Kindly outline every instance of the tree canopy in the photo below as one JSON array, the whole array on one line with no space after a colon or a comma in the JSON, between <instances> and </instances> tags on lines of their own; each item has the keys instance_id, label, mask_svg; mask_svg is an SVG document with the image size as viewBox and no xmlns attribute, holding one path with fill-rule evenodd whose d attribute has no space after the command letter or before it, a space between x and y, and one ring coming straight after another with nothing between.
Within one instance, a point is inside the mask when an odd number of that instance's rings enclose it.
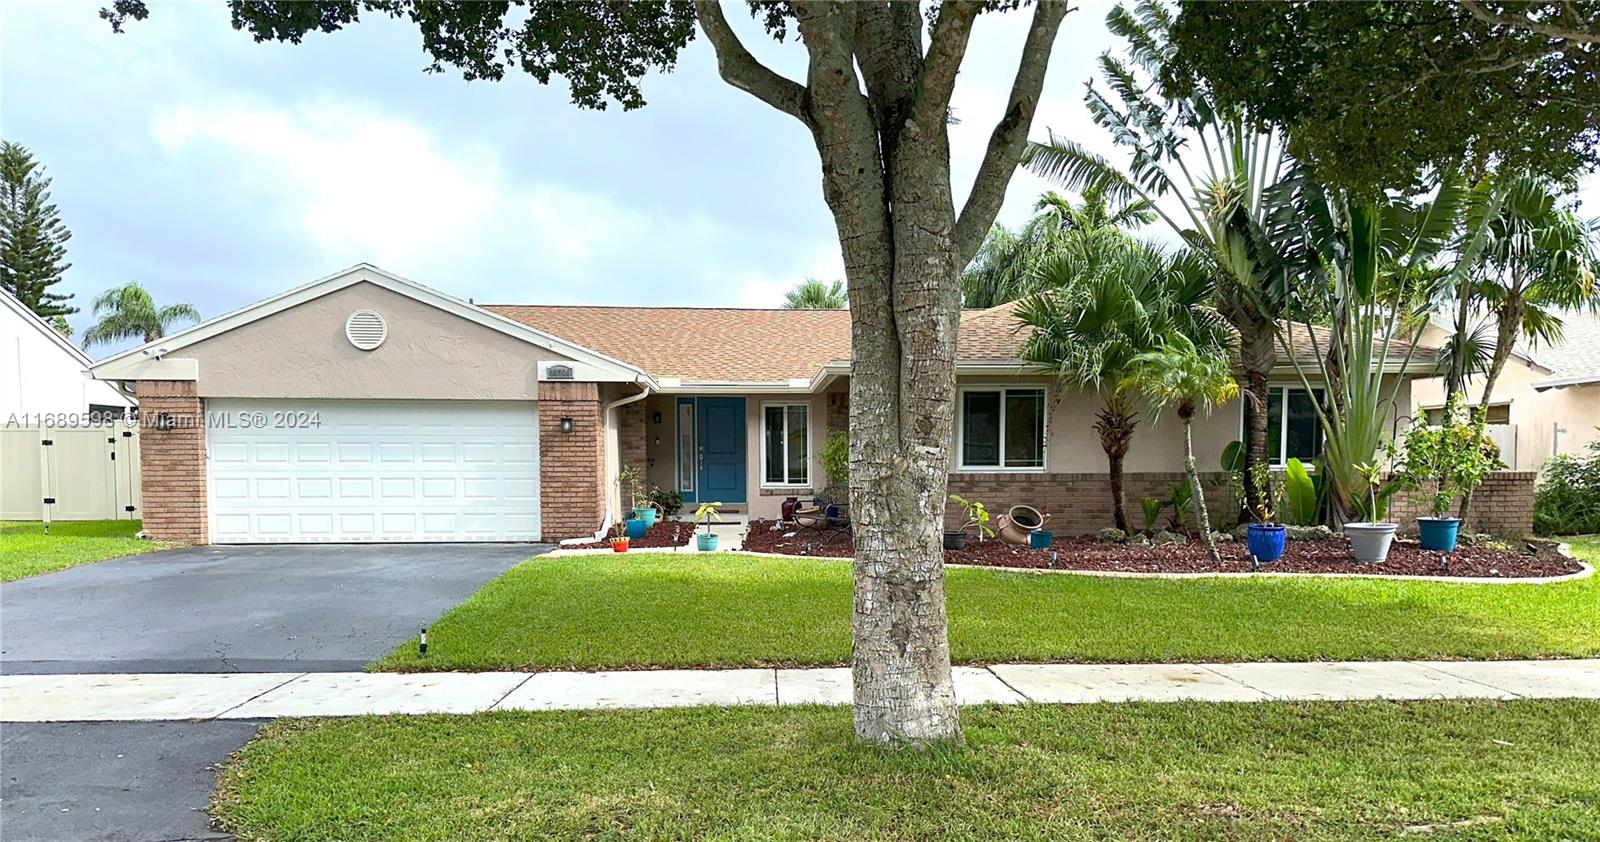
<instances>
[{"instance_id":1,"label":"tree canopy","mask_svg":"<svg viewBox=\"0 0 1600 842\"><path fill-rule=\"evenodd\" d=\"M784 309L845 309L848 303L843 281L836 280L829 284L817 279L810 278L785 293Z\"/></svg>"},{"instance_id":2,"label":"tree canopy","mask_svg":"<svg viewBox=\"0 0 1600 842\"><path fill-rule=\"evenodd\" d=\"M1204 86L1220 108L1241 108L1255 119L1287 129L1290 151L1322 182L1370 195L1386 188L1405 190L1425 171L1459 165L1474 175L1495 168L1526 170L1563 180L1600 163L1600 2L1577 0L1558 2L1306 2L1217 3L1185 0L1170 36L1177 53L1164 67L1163 84L1175 95Z\"/></svg>"},{"instance_id":3,"label":"tree canopy","mask_svg":"<svg viewBox=\"0 0 1600 842\"><path fill-rule=\"evenodd\" d=\"M68 267L65 245L72 235L60 219L57 206L50 201L50 179L25 147L8 141L0 141L0 286L40 316L49 320L60 330L65 321L60 318L78 311L70 302L72 295L52 292L50 288L59 283Z\"/></svg>"}]
</instances>

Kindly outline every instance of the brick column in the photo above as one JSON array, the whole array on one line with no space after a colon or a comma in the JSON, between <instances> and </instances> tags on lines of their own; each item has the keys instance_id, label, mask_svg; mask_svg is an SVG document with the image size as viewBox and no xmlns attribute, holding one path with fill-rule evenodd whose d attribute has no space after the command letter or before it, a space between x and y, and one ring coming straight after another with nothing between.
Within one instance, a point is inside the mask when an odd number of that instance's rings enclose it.
<instances>
[{"instance_id":1,"label":"brick column","mask_svg":"<svg viewBox=\"0 0 1600 842\"><path fill-rule=\"evenodd\" d=\"M603 522L605 503L605 456L601 407L597 383L541 382L539 386L539 429L542 537L551 540L591 535ZM571 418L573 427L569 433L561 429L561 418Z\"/></svg>"},{"instance_id":2,"label":"brick column","mask_svg":"<svg viewBox=\"0 0 1600 842\"><path fill-rule=\"evenodd\" d=\"M141 423L140 472L143 530L156 539L199 544L208 543L206 468L203 407L193 381L159 381L141 380L136 383Z\"/></svg>"},{"instance_id":3,"label":"brick column","mask_svg":"<svg viewBox=\"0 0 1600 842\"><path fill-rule=\"evenodd\" d=\"M622 467L636 467L642 479L648 476L646 414L645 401L641 400L623 406L618 409L619 418L618 422L619 454Z\"/></svg>"}]
</instances>

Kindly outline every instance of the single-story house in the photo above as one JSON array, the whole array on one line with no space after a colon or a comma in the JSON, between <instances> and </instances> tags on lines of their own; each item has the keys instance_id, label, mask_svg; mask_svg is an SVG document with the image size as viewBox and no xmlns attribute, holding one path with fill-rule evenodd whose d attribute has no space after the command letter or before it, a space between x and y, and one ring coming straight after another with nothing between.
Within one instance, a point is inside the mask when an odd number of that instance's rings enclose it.
<instances>
[{"instance_id":1,"label":"single-story house","mask_svg":"<svg viewBox=\"0 0 1600 842\"><path fill-rule=\"evenodd\" d=\"M1518 471L1539 471L1547 460L1558 454L1583 454L1590 443L1600 437L1600 316L1580 311L1562 313L1563 337L1561 343L1532 346L1519 338L1497 381L1487 413L1490 434L1499 445L1504 463ZM1441 416L1446 397L1443 378L1420 378L1413 381L1412 400L1417 410L1433 417ZM1447 312L1429 322L1421 341L1440 346L1455 329ZM1474 406L1481 402L1484 380L1481 376L1467 380L1465 393ZM1474 316L1470 326L1485 325L1485 318Z\"/></svg>"},{"instance_id":2,"label":"single-story house","mask_svg":"<svg viewBox=\"0 0 1600 842\"><path fill-rule=\"evenodd\" d=\"M827 486L820 455L828 434L847 428L850 328L846 311L570 306L475 305L362 264L95 364L96 378L133 382L143 407L143 521L153 536L194 542L423 541L553 540L594 535L620 516L619 470L638 466L653 484L755 518L776 518L786 497L807 498ZM1059 530L1087 533L1110 523L1105 459L1092 426L1098 402L1091 394L1067 393L1016 359L1023 338L1009 306L962 313L952 492L982 499L995 510L1020 502L1049 510ZM1142 495L1166 496L1181 476L1181 431L1171 418L1141 423L1126 464L1130 509ZM1294 370L1286 364L1272 380L1275 459L1315 454L1321 435ZM1233 403L1196 424L1196 448L1206 470L1218 470L1223 447L1241 434L1241 407Z\"/></svg>"}]
</instances>

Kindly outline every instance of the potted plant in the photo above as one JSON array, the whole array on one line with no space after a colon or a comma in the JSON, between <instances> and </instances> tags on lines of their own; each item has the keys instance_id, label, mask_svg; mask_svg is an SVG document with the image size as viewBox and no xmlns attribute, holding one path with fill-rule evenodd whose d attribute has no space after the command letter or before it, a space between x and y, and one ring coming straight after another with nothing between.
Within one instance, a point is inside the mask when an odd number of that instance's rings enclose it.
<instances>
[{"instance_id":1,"label":"potted plant","mask_svg":"<svg viewBox=\"0 0 1600 842\"><path fill-rule=\"evenodd\" d=\"M684 504L683 495L678 491L657 486L652 488L649 497L652 507L658 511L662 517L670 518L679 514Z\"/></svg>"},{"instance_id":2,"label":"potted plant","mask_svg":"<svg viewBox=\"0 0 1600 842\"><path fill-rule=\"evenodd\" d=\"M618 553L624 553L628 551L630 543L630 539L626 533L622 522L618 522L612 529L612 535L609 540L612 551Z\"/></svg>"},{"instance_id":3,"label":"potted plant","mask_svg":"<svg viewBox=\"0 0 1600 842\"><path fill-rule=\"evenodd\" d=\"M968 537L967 529L973 527L977 529L981 540L986 537L993 537L995 533L988 525L991 517L984 504L980 501L966 499L957 495L950 495L949 499L962 508L966 519L957 530L944 530L943 535L943 545L945 549L958 550L964 548Z\"/></svg>"},{"instance_id":4,"label":"potted plant","mask_svg":"<svg viewBox=\"0 0 1600 842\"><path fill-rule=\"evenodd\" d=\"M1286 530L1282 524L1276 523L1276 510L1274 487L1268 466L1262 463L1252 467L1256 487L1262 490L1258 504L1250 513L1253 519L1247 528L1247 550L1257 563L1271 563L1281 558L1285 550Z\"/></svg>"},{"instance_id":5,"label":"potted plant","mask_svg":"<svg viewBox=\"0 0 1600 842\"><path fill-rule=\"evenodd\" d=\"M646 493L645 485L637 468L630 466L623 469L618 476L618 483L627 495L632 512L632 517L642 521L646 530L656 522L657 512Z\"/></svg>"},{"instance_id":6,"label":"potted plant","mask_svg":"<svg viewBox=\"0 0 1600 842\"><path fill-rule=\"evenodd\" d=\"M697 523L704 523L704 531L696 534L697 549L701 552L711 552L716 550L718 545L718 536L711 531L711 523L713 519L719 522L722 520L718 511L721 502L707 502L700 504L694 517Z\"/></svg>"},{"instance_id":7,"label":"potted plant","mask_svg":"<svg viewBox=\"0 0 1600 842\"><path fill-rule=\"evenodd\" d=\"M1352 555L1355 561L1366 563L1382 563L1386 558L1398 527L1396 523L1377 520L1383 516L1379 502L1378 485L1379 467L1372 463L1360 463L1354 466L1356 471L1365 481L1368 493L1366 512L1361 512L1368 520L1348 522L1344 524L1344 531L1350 542Z\"/></svg>"},{"instance_id":8,"label":"potted plant","mask_svg":"<svg viewBox=\"0 0 1600 842\"><path fill-rule=\"evenodd\" d=\"M1470 494L1500 464L1497 446L1484 434L1485 418L1481 412L1469 422L1463 408L1464 396L1458 392L1448 396L1441 425L1429 426L1421 416L1414 421L1405 438L1403 457L1397 462L1394 479L1403 487L1414 490L1432 486L1435 491L1430 499L1430 516L1418 518L1419 542L1424 550L1452 553L1457 543L1461 520L1447 515L1456 498Z\"/></svg>"}]
</instances>

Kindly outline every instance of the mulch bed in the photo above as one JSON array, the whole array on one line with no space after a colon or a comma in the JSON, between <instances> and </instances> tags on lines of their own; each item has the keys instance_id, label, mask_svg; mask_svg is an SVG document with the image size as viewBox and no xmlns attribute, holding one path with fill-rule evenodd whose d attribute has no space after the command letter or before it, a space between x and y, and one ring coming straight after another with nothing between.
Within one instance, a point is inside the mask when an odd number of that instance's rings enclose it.
<instances>
[{"instance_id":1,"label":"mulch bed","mask_svg":"<svg viewBox=\"0 0 1600 842\"><path fill-rule=\"evenodd\" d=\"M1445 560L1436 552L1424 551L1414 542L1397 539L1383 564L1361 564L1350 559L1348 542L1342 538L1288 542L1283 559L1260 567L1261 571L1280 573L1354 573L1376 575L1512 578L1557 576L1582 571L1582 565L1557 553L1555 543L1539 541L1498 546L1462 545ZM1051 549L1037 550L1011 546L994 539L981 542L971 538L963 550L945 550L945 563L1013 568L1148 573L1245 573L1253 571L1244 544L1238 541L1219 543L1222 563L1212 562L1199 542L1158 546L1107 543L1086 537L1058 537ZM747 551L826 557L852 557L854 548L848 536L830 537L788 525L775 530L773 521L754 521L743 544Z\"/></svg>"},{"instance_id":2,"label":"mulch bed","mask_svg":"<svg viewBox=\"0 0 1600 842\"><path fill-rule=\"evenodd\" d=\"M637 549L680 547L690 542L694 525L686 522L658 520L656 524L648 529L643 537L630 539L630 550ZM598 542L570 545L579 548L609 548L609 540L603 540Z\"/></svg>"}]
</instances>

